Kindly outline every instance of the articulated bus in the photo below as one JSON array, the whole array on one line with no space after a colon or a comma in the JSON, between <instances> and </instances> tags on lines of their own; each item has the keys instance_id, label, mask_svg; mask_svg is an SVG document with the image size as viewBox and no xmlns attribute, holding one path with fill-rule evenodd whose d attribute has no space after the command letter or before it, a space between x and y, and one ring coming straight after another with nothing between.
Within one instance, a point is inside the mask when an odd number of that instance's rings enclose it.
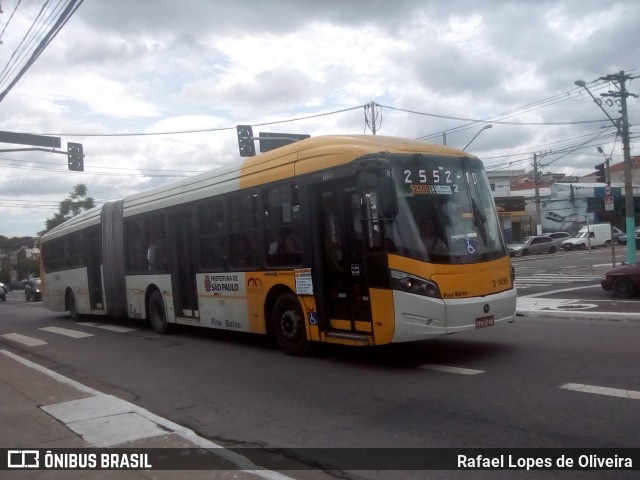
<instances>
[{"instance_id":1,"label":"articulated bus","mask_svg":"<svg viewBox=\"0 0 640 480\"><path fill-rule=\"evenodd\" d=\"M391 137L356 135L307 138L243 160L240 166L223 167L168 185L110 202L80 214L41 237L44 306L54 311L69 311L72 319L88 314L146 320L157 333L165 333L175 324L273 335L282 351L301 356L313 342L368 346L421 340L515 320L516 296L513 272L501 233L495 207L481 160L455 148Z\"/></svg>"}]
</instances>

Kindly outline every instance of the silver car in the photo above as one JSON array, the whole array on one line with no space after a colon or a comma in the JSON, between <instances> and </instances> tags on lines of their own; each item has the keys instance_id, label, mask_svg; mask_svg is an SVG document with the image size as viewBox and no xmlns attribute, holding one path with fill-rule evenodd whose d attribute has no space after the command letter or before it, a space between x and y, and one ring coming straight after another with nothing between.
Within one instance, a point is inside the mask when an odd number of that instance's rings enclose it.
<instances>
[{"instance_id":1,"label":"silver car","mask_svg":"<svg viewBox=\"0 0 640 480\"><path fill-rule=\"evenodd\" d=\"M547 253L555 253L557 249L553 239L551 237L544 235L532 236L525 237L518 243L513 243L507 244L507 246L510 256L515 256L519 255L524 256L531 254Z\"/></svg>"},{"instance_id":2,"label":"silver car","mask_svg":"<svg viewBox=\"0 0 640 480\"><path fill-rule=\"evenodd\" d=\"M571 234L567 232L552 232L550 233L546 233L545 235L550 237L554 240L554 244L556 248L556 250L561 250L562 248L562 242L567 239L571 237Z\"/></svg>"}]
</instances>

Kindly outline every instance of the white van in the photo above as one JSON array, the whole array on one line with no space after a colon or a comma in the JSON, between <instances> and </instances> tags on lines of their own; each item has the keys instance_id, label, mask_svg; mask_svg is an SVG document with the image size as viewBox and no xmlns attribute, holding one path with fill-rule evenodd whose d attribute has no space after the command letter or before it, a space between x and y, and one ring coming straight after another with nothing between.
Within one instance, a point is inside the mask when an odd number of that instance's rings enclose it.
<instances>
[{"instance_id":1,"label":"white van","mask_svg":"<svg viewBox=\"0 0 640 480\"><path fill-rule=\"evenodd\" d=\"M567 250L578 249L585 249L589 248L589 243L591 247L604 246L611 246L611 226L607 223L602 223L600 224L595 224L587 226L583 226L576 235L563 241L562 244L563 249Z\"/></svg>"}]
</instances>

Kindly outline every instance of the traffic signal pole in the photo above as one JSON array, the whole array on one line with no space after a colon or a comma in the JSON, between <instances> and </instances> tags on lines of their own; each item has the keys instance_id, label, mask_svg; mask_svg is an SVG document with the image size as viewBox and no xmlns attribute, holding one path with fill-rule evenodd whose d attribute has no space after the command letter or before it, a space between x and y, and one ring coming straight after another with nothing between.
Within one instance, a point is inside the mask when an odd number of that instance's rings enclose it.
<instances>
[{"instance_id":1,"label":"traffic signal pole","mask_svg":"<svg viewBox=\"0 0 640 480\"><path fill-rule=\"evenodd\" d=\"M56 148L61 148L61 140L59 137L0 131L0 143L7 143L33 146L30 148L22 148L0 149L0 152L42 151L49 153L62 154L68 156L68 168L72 171L84 171L84 157L82 144L67 142L67 151L57 151Z\"/></svg>"}]
</instances>

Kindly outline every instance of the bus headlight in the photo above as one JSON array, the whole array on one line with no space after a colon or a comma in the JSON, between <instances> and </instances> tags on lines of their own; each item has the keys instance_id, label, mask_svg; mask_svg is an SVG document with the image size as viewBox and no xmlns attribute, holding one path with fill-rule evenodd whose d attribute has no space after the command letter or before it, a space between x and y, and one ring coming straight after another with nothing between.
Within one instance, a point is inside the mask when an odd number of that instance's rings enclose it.
<instances>
[{"instance_id":1,"label":"bus headlight","mask_svg":"<svg viewBox=\"0 0 640 480\"><path fill-rule=\"evenodd\" d=\"M442 298L437 284L428 280L414 276L405 272L391 270L392 287L393 289L410 293L436 298Z\"/></svg>"}]
</instances>

